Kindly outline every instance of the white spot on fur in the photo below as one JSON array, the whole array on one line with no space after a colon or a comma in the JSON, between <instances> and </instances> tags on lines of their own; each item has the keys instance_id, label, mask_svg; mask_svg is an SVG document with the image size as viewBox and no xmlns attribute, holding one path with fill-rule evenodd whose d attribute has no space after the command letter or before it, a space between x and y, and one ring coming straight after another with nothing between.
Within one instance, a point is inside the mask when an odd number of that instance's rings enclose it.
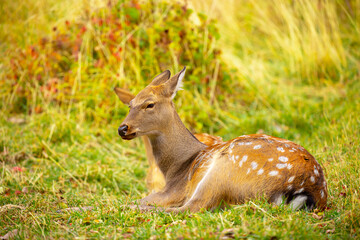
<instances>
[{"instance_id":1,"label":"white spot on fur","mask_svg":"<svg viewBox=\"0 0 360 240\"><path fill-rule=\"evenodd\" d=\"M240 146L241 145L245 145L245 143L243 142L238 142L240 143L236 143Z\"/></svg>"},{"instance_id":2,"label":"white spot on fur","mask_svg":"<svg viewBox=\"0 0 360 240\"><path fill-rule=\"evenodd\" d=\"M315 183L315 179L314 176L311 176L310 179L311 182Z\"/></svg>"},{"instance_id":3,"label":"white spot on fur","mask_svg":"<svg viewBox=\"0 0 360 240\"><path fill-rule=\"evenodd\" d=\"M289 150L289 152L294 152L294 150Z\"/></svg>"},{"instance_id":4,"label":"white spot on fur","mask_svg":"<svg viewBox=\"0 0 360 240\"><path fill-rule=\"evenodd\" d=\"M292 167L292 165L288 163L287 165L287 169L291 169Z\"/></svg>"},{"instance_id":5,"label":"white spot on fur","mask_svg":"<svg viewBox=\"0 0 360 240\"><path fill-rule=\"evenodd\" d=\"M243 163L247 161L248 157L247 155L244 155L240 161L239 164L240 167L242 167Z\"/></svg>"},{"instance_id":6,"label":"white spot on fur","mask_svg":"<svg viewBox=\"0 0 360 240\"><path fill-rule=\"evenodd\" d=\"M301 195L298 196L290 202L290 207L291 205L292 210L297 210L301 208L305 203L307 199L307 196Z\"/></svg>"},{"instance_id":7,"label":"white spot on fur","mask_svg":"<svg viewBox=\"0 0 360 240\"><path fill-rule=\"evenodd\" d=\"M252 145L252 142L246 142L245 145Z\"/></svg>"},{"instance_id":8,"label":"white spot on fur","mask_svg":"<svg viewBox=\"0 0 360 240\"><path fill-rule=\"evenodd\" d=\"M255 145L253 149L260 149L261 147L261 145L256 145L256 147Z\"/></svg>"},{"instance_id":9,"label":"white spot on fur","mask_svg":"<svg viewBox=\"0 0 360 240\"><path fill-rule=\"evenodd\" d=\"M291 183L295 178L295 176L291 176L288 180L288 183Z\"/></svg>"},{"instance_id":10,"label":"white spot on fur","mask_svg":"<svg viewBox=\"0 0 360 240\"><path fill-rule=\"evenodd\" d=\"M304 181L299 185L302 186L303 186L303 185L305 181Z\"/></svg>"},{"instance_id":11,"label":"white spot on fur","mask_svg":"<svg viewBox=\"0 0 360 240\"><path fill-rule=\"evenodd\" d=\"M285 147L290 147L290 145L286 144L285 143Z\"/></svg>"},{"instance_id":12,"label":"white spot on fur","mask_svg":"<svg viewBox=\"0 0 360 240\"><path fill-rule=\"evenodd\" d=\"M252 163L251 161L251 166L254 171L257 167L259 165L257 163L253 161Z\"/></svg>"},{"instance_id":13,"label":"white spot on fur","mask_svg":"<svg viewBox=\"0 0 360 240\"><path fill-rule=\"evenodd\" d=\"M282 169L286 167L288 165L286 164L278 164L275 166L279 169Z\"/></svg>"},{"instance_id":14,"label":"white spot on fur","mask_svg":"<svg viewBox=\"0 0 360 240\"><path fill-rule=\"evenodd\" d=\"M269 172L270 177L271 176L275 176L278 175L278 171L273 171Z\"/></svg>"},{"instance_id":15,"label":"white spot on fur","mask_svg":"<svg viewBox=\"0 0 360 240\"><path fill-rule=\"evenodd\" d=\"M235 158L237 161L239 159L239 155L238 154Z\"/></svg>"},{"instance_id":16,"label":"white spot on fur","mask_svg":"<svg viewBox=\"0 0 360 240\"><path fill-rule=\"evenodd\" d=\"M232 149L234 146L234 142L232 142L229 147L229 149Z\"/></svg>"},{"instance_id":17,"label":"white spot on fur","mask_svg":"<svg viewBox=\"0 0 360 240\"><path fill-rule=\"evenodd\" d=\"M324 198L324 191L322 190L320 191L321 197L322 198Z\"/></svg>"},{"instance_id":18,"label":"white spot on fur","mask_svg":"<svg viewBox=\"0 0 360 240\"><path fill-rule=\"evenodd\" d=\"M288 160L288 158L284 156L281 156L277 159L279 159L279 161L283 162L287 162Z\"/></svg>"},{"instance_id":19,"label":"white spot on fur","mask_svg":"<svg viewBox=\"0 0 360 240\"><path fill-rule=\"evenodd\" d=\"M268 161L271 162L273 161L273 158L269 158Z\"/></svg>"},{"instance_id":20,"label":"white spot on fur","mask_svg":"<svg viewBox=\"0 0 360 240\"><path fill-rule=\"evenodd\" d=\"M315 169L314 172L316 176L319 176L319 173L317 169Z\"/></svg>"},{"instance_id":21,"label":"white spot on fur","mask_svg":"<svg viewBox=\"0 0 360 240\"><path fill-rule=\"evenodd\" d=\"M325 187L326 187L327 184L325 180L323 183L324 188Z\"/></svg>"},{"instance_id":22,"label":"white spot on fur","mask_svg":"<svg viewBox=\"0 0 360 240\"><path fill-rule=\"evenodd\" d=\"M292 185L288 185L287 188L289 190L293 189L292 188Z\"/></svg>"},{"instance_id":23,"label":"white spot on fur","mask_svg":"<svg viewBox=\"0 0 360 240\"><path fill-rule=\"evenodd\" d=\"M247 169L247 174L251 173L250 172L250 168Z\"/></svg>"},{"instance_id":24,"label":"white spot on fur","mask_svg":"<svg viewBox=\"0 0 360 240\"><path fill-rule=\"evenodd\" d=\"M262 168L258 170L257 174L260 175L265 171L263 170Z\"/></svg>"},{"instance_id":25,"label":"white spot on fur","mask_svg":"<svg viewBox=\"0 0 360 240\"><path fill-rule=\"evenodd\" d=\"M285 152L284 148L280 147L277 147L277 150L281 152Z\"/></svg>"},{"instance_id":26,"label":"white spot on fur","mask_svg":"<svg viewBox=\"0 0 360 240\"><path fill-rule=\"evenodd\" d=\"M298 194L304 191L304 188L302 188L294 192L294 194Z\"/></svg>"}]
</instances>

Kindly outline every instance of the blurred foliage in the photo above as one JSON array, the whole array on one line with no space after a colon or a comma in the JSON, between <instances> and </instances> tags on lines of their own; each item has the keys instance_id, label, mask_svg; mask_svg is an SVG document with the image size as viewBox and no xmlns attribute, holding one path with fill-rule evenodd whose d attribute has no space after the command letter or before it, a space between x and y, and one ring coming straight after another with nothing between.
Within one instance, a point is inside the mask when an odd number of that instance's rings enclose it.
<instances>
[{"instance_id":1,"label":"blurred foliage","mask_svg":"<svg viewBox=\"0 0 360 240\"><path fill-rule=\"evenodd\" d=\"M8 63L10 67L5 75L4 81L6 101L5 106L9 112L21 112L40 113L50 104L55 104L71 111L77 111L80 101L85 109L90 109L86 113L87 119L99 118L105 120L111 120L113 113L108 107L114 105L115 97L111 97L113 88L116 84L124 88L135 90L141 89L149 83L150 79L165 69L177 71L184 66L188 66L186 85L203 94L207 94L214 100L215 93L220 101L225 99L231 92L232 87L239 82L234 80L234 75L220 59L221 51L213 45L220 36L214 21L209 19L203 14L196 14L184 4L161 1L140 2L134 1L108 2L108 5L92 13L88 12L80 19L75 21L66 20L64 24L53 27L52 35L40 37L31 45L24 48L11 49L6 54L10 55ZM205 124L210 124L207 113L199 116ZM192 17L199 23L195 25ZM189 119L193 118L190 112ZM189 98L188 103L193 100Z\"/></svg>"},{"instance_id":2,"label":"blurred foliage","mask_svg":"<svg viewBox=\"0 0 360 240\"><path fill-rule=\"evenodd\" d=\"M192 0L188 5L171 1L61 0L2 0L0 5L0 160L2 165L0 181L0 207L9 204L21 206L25 209L11 209L0 214L0 236L18 228L18 238L30 239L47 238L76 238L197 239L201 238L332 239L351 239L360 237L359 227L360 145L360 80L360 0L268 0ZM141 138L122 142L116 130L127 110L111 90L115 86L127 88L135 94L162 70L169 69L174 73L184 65L188 65L184 91L179 92L174 101L180 116L191 131L212 133L227 140L243 134L264 133L292 140L304 146L322 166L328 181L329 198L327 211L314 214L303 211L294 212L285 206L275 207L264 200L256 200L222 211L172 215L160 213L142 213L123 209L122 205L146 195L144 176L148 167ZM93 211L66 213L55 213L59 208L93 206Z\"/></svg>"}]
</instances>

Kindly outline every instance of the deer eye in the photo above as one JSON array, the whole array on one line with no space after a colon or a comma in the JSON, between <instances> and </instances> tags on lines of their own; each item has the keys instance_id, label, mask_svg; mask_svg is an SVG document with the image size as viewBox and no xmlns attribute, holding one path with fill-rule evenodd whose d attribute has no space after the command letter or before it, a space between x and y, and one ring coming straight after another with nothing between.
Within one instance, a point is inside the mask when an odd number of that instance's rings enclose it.
<instances>
[{"instance_id":1,"label":"deer eye","mask_svg":"<svg viewBox=\"0 0 360 240\"><path fill-rule=\"evenodd\" d=\"M149 108L153 108L154 107L154 103L149 103L151 104L148 104L146 108L148 109Z\"/></svg>"}]
</instances>

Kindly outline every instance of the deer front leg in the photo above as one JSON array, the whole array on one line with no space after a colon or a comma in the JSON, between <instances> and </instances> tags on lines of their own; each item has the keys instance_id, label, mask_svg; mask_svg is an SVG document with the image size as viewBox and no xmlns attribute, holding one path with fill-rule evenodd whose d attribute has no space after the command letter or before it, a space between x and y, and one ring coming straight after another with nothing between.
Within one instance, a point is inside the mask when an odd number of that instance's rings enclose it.
<instances>
[{"instance_id":1,"label":"deer front leg","mask_svg":"<svg viewBox=\"0 0 360 240\"><path fill-rule=\"evenodd\" d=\"M139 202L141 206L148 206L150 205L164 207L174 207L181 206L183 202L184 196L184 195L183 191L178 191L174 190L172 191L168 191L153 193L142 199Z\"/></svg>"}]
</instances>

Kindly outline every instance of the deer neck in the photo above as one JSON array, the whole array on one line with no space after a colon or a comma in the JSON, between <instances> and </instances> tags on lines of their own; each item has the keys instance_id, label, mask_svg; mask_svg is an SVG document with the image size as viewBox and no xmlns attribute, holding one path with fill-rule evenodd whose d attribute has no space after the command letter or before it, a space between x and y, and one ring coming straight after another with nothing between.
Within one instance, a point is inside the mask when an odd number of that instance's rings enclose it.
<instances>
[{"instance_id":1,"label":"deer neck","mask_svg":"<svg viewBox=\"0 0 360 240\"><path fill-rule=\"evenodd\" d=\"M164 175L167 183L176 176L182 176L187 172L192 162L198 154L201 151L207 147L196 139L184 125L175 110L172 118L160 133L149 136L156 162Z\"/></svg>"}]
</instances>

